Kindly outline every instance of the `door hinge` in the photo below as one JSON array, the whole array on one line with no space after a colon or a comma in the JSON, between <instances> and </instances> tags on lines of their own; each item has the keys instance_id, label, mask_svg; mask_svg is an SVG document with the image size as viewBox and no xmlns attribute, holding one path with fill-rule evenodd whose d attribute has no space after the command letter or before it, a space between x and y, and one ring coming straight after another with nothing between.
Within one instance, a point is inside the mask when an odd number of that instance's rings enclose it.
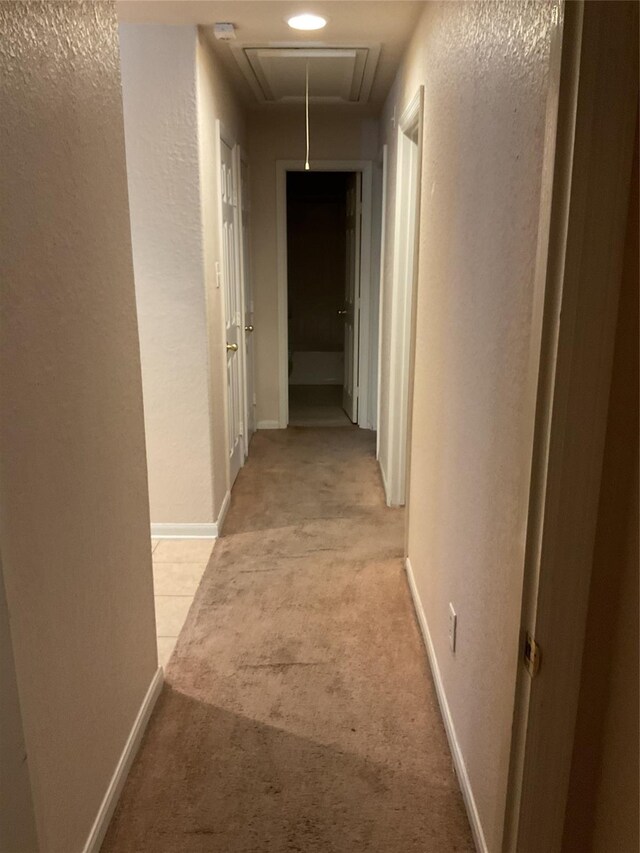
<instances>
[{"instance_id":1,"label":"door hinge","mask_svg":"<svg viewBox=\"0 0 640 853\"><path fill-rule=\"evenodd\" d=\"M541 648L532 635L526 631L524 646L524 664L529 674L532 678L536 676L539 671L541 663Z\"/></svg>"}]
</instances>

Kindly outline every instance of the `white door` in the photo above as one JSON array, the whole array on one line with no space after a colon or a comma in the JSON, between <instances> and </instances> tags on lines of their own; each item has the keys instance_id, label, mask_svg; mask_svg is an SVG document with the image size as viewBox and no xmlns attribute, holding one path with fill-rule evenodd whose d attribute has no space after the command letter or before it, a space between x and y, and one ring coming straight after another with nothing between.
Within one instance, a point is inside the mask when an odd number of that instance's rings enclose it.
<instances>
[{"instance_id":1,"label":"white door","mask_svg":"<svg viewBox=\"0 0 640 853\"><path fill-rule=\"evenodd\" d=\"M228 410L228 445L230 461L230 488L233 484L244 459L243 430L243 399L241 353L242 296L240 286L237 228L237 197L233 164L233 152L229 145L221 139L220 143L221 157L221 190L222 212L223 268L227 360Z\"/></svg>"},{"instance_id":2,"label":"white door","mask_svg":"<svg viewBox=\"0 0 640 853\"><path fill-rule=\"evenodd\" d=\"M255 429L255 411L256 403L255 399L254 354L254 310L250 258L250 249L251 225L249 191L249 168L247 163L241 158L240 167L240 175L241 191L240 195L242 232L242 275L244 290L244 323L245 357L244 361L245 371L245 409L246 439L245 454L248 454L250 441Z\"/></svg>"},{"instance_id":3,"label":"white door","mask_svg":"<svg viewBox=\"0 0 640 853\"><path fill-rule=\"evenodd\" d=\"M361 197L362 177L360 172L349 174L347 189L346 256L345 299L342 311L344 322L344 368L343 407L352 422L357 423L358 416L359 317L361 225Z\"/></svg>"}]
</instances>

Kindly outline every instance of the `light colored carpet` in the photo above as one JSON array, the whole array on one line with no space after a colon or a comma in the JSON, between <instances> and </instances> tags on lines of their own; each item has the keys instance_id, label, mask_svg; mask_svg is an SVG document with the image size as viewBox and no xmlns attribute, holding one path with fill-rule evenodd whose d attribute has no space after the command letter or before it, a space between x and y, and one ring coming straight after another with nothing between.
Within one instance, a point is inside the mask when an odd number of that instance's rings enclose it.
<instances>
[{"instance_id":1,"label":"light colored carpet","mask_svg":"<svg viewBox=\"0 0 640 853\"><path fill-rule=\"evenodd\" d=\"M166 674L166 683L104 842L103 853L264 853L449 853L474 849L403 569L403 512L385 507L375 459L373 433L352 429L294 429L259 432L252 443L250 460L237 479L223 539L218 540Z\"/></svg>"},{"instance_id":2,"label":"light colored carpet","mask_svg":"<svg viewBox=\"0 0 640 853\"><path fill-rule=\"evenodd\" d=\"M342 407L342 401L343 391L342 386L328 385L289 385L289 426L324 427L343 427L352 426L351 421Z\"/></svg>"}]
</instances>

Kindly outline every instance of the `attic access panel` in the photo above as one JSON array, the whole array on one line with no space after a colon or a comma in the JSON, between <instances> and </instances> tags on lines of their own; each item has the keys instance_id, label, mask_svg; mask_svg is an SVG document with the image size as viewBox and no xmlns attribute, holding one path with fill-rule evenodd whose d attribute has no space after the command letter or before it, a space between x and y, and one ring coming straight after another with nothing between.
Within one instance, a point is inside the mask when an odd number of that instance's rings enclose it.
<instances>
[{"instance_id":1,"label":"attic access panel","mask_svg":"<svg viewBox=\"0 0 640 853\"><path fill-rule=\"evenodd\" d=\"M353 103L366 103L369 97L380 50L376 45L334 48L305 46L253 47L232 45L232 50L258 100L263 103L297 102L304 100L307 62L309 64L310 100L315 101Z\"/></svg>"}]
</instances>

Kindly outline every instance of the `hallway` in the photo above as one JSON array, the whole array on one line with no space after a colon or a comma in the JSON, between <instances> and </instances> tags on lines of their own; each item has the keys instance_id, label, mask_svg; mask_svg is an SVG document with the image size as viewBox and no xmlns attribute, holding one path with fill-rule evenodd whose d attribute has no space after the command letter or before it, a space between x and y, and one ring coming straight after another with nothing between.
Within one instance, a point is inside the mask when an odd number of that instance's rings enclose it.
<instances>
[{"instance_id":1,"label":"hallway","mask_svg":"<svg viewBox=\"0 0 640 853\"><path fill-rule=\"evenodd\" d=\"M403 511L386 508L375 459L374 434L361 429L291 429L258 432L252 444L250 460L238 475L224 533L215 548L165 676L167 680L101 850L105 853L221 851L228 853L268 851L411 853L474 850L403 568Z\"/></svg>"}]
</instances>

